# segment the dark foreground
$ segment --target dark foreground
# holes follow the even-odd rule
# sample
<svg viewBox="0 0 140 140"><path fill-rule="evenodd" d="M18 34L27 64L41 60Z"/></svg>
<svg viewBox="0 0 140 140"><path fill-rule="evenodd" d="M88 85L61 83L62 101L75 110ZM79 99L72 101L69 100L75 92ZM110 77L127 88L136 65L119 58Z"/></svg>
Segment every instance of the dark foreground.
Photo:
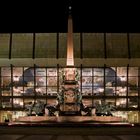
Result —
<svg viewBox="0 0 140 140"><path fill-rule="evenodd" d="M1 124L0 127L0 134L6 135L5 134L11 135L15 134L26 135L97 135L119 135L140 135L140 125L138 124L121 123L9 123L5 124Z"/></svg>
<svg viewBox="0 0 140 140"><path fill-rule="evenodd" d="M62 135L31 135L33 134L29 135L24 135L15 134L11 135L0 135L0 139L3 140L140 140L140 136L138 135L118 135L120 134L116 135L99 135L101 136L97 135L64 135L66 134Z"/></svg>
<svg viewBox="0 0 140 140"><path fill-rule="evenodd" d="M44 123L12 123L2 124L0 126L0 140L134 140L140 140L140 128L139 124L136 125L124 123L114 123L110 124L104 123L58 123L48 123L50 124Z"/></svg>

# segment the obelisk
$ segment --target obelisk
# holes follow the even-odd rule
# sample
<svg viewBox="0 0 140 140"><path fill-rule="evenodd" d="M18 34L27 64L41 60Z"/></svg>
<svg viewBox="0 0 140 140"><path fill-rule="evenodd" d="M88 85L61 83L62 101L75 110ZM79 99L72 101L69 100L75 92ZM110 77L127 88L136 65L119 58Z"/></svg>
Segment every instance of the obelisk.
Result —
<svg viewBox="0 0 140 140"><path fill-rule="evenodd" d="M73 24L71 12L72 7L70 5L69 7L69 13L68 22L68 26L67 41L67 59L66 66L74 66L74 58L73 43Z"/></svg>

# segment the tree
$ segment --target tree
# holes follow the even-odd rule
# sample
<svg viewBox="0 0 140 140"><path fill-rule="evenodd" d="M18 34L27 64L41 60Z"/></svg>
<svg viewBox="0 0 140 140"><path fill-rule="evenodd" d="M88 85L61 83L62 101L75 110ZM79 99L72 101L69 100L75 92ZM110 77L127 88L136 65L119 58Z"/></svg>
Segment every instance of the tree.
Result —
<svg viewBox="0 0 140 140"><path fill-rule="evenodd" d="M62 104L64 101L63 89L61 92L57 94L57 96L58 104Z"/></svg>
<svg viewBox="0 0 140 140"><path fill-rule="evenodd" d="M25 106L25 111L27 111L27 115L30 116L32 115L33 108L34 104L32 102L28 102L30 103Z"/></svg>
<svg viewBox="0 0 140 140"><path fill-rule="evenodd" d="M33 108L33 111L37 114L35 115L39 115L39 116L44 114L44 108L45 110L44 106L44 102L43 102L39 100L37 100L37 102L35 104Z"/></svg>
<svg viewBox="0 0 140 140"><path fill-rule="evenodd" d="M30 102L27 106L26 104L26 109L25 109L27 112L28 116L31 116L33 111L34 112L35 112L36 115L43 115L44 114L45 106L44 108L45 105L43 104L45 103L39 100L36 100L38 101L34 103Z"/></svg>
<svg viewBox="0 0 140 140"><path fill-rule="evenodd" d="M110 104L111 103L106 103L103 101L102 100L101 104L97 104L95 105L96 111L96 115L99 116L103 115L104 116L112 116L112 113L111 112L116 109L115 106Z"/></svg>

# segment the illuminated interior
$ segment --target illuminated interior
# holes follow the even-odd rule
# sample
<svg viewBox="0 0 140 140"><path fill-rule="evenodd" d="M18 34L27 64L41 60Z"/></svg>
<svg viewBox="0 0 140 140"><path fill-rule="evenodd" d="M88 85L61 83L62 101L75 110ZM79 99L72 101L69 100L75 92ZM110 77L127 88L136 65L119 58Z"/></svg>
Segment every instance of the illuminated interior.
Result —
<svg viewBox="0 0 140 140"><path fill-rule="evenodd" d="M79 89L82 94L82 101L84 105L91 107L95 106L95 104L101 104L102 100L106 101L105 102L116 106L116 110L113 111L113 115L123 117L124 121L135 122L139 122L139 86L139 71L140 71L138 67L111 67L103 68L105 67L98 68L77 68L79 76L78 81L79 85ZM27 67L1 67L1 88L0 117L2 123L7 117L10 121L18 117L27 115L27 112L25 110L26 106L31 102L37 102L35 101L40 100L48 105L57 105L57 98L56 100L57 95L61 90L61 84L62 80L61 73L66 68L49 68L45 67L41 68Z"/></svg>

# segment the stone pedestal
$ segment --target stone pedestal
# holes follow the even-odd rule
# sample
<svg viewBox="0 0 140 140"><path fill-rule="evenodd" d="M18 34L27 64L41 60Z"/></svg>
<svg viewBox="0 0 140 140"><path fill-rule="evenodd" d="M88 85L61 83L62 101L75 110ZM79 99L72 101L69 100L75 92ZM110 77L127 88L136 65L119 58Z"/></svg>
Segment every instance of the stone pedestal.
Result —
<svg viewBox="0 0 140 140"><path fill-rule="evenodd" d="M64 77L62 87L62 92L64 100L63 104L60 105L61 112L63 112L63 116L65 114L70 114L70 115L75 113L81 110L80 109L80 108L77 101L78 101L78 96L76 96L80 94L78 89L79 89L78 81L76 81L76 68L71 68L71 67L69 68L65 68L64 71Z"/></svg>

